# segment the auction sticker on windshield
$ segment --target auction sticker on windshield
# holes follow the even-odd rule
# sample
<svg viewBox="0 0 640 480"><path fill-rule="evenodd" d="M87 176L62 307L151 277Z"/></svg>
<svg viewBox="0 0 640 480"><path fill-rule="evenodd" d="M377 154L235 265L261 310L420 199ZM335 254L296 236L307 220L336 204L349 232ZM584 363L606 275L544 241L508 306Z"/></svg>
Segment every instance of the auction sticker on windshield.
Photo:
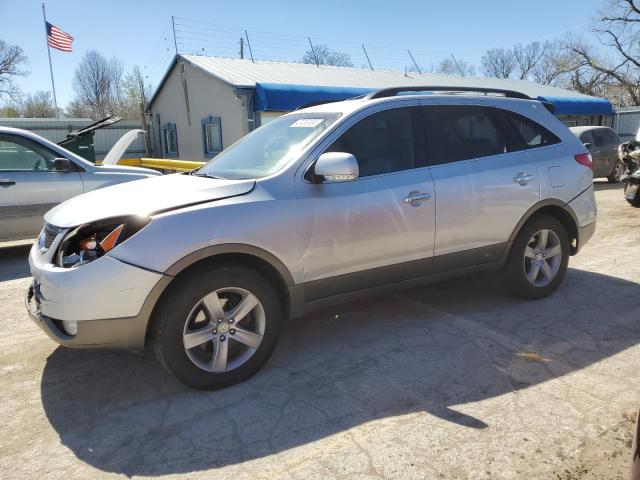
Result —
<svg viewBox="0 0 640 480"><path fill-rule="evenodd" d="M299 119L290 125L290 127L295 128L312 128L317 126L325 120L326 119L320 119L307 118L303 119Z"/></svg>

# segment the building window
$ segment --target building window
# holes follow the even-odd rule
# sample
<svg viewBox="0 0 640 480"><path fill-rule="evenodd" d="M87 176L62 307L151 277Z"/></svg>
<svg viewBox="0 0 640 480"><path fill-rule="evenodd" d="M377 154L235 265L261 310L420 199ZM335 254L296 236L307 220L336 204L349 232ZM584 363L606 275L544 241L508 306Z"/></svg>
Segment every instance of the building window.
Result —
<svg viewBox="0 0 640 480"><path fill-rule="evenodd" d="M177 135L176 124L168 123L163 127L164 153L168 155L178 156L178 148Z"/></svg>
<svg viewBox="0 0 640 480"><path fill-rule="evenodd" d="M206 155L214 155L220 153L223 148L222 142L221 121L220 117L210 116L202 120L202 129L204 153Z"/></svg>

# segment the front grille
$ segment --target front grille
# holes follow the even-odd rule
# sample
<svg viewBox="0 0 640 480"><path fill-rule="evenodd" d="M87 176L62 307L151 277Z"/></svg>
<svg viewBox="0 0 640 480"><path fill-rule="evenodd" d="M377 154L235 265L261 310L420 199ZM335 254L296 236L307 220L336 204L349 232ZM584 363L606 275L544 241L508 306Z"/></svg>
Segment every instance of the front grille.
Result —
<svg viewBox="0 0 640 480"><path fill-rule="evenodd" d="M43 241L42 248L46 250L50 248L53 242L59 233L60 233L61 229L52 225L45 223L44 229L43 231L44 237Z"/></svg>

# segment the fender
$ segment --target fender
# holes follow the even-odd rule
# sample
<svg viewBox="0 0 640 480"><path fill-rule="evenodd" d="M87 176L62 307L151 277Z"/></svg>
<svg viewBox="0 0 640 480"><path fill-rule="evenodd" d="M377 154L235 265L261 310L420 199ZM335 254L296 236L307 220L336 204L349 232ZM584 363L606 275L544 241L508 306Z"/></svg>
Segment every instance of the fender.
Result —
<svg viewBox="0 0 640 480"><path fill-rule="evenodd" d="M209 246L192 252L176 262L164 272L167 275L174 277L186 268L203 259L222 254L244 254L256 257L268 263L280 274L286 285L290 286L295 284L293 277L287 267L274 255L262 248L247 244L228 243Z"/></svg>
<svg viewBox="0 0 640 480"><path fill-rule="evenodd" d="M510 236L508 241L509 245L508 250L510 251L511 246L524 225L534 214L547 207L557 207L562 209L571 218L572 226L572 231L568 232L570 237L570 241L574 239L578 240L579 223L575 213L567 203L558 199L545 199L535 204L527 210L515 227Z"/></svg>

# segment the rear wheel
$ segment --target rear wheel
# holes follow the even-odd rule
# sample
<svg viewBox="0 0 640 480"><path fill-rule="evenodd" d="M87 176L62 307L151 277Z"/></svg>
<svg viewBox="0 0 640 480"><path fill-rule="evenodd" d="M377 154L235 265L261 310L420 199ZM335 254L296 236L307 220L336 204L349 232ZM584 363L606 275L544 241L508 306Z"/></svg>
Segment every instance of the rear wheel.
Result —
<svg viewBox="0 0 640 480"><path fill-rule="evenodd" d="M616 163L612 172L607 178L609 183L619 183L621 182L626 170L626 165L619 159Z"/></svg>
<svg viewBox="0 0 640 480"><path fill-rule="evenodd" d="M217 389L242 381L254 374L266 363L276 345L282 322L282 309L278 294L258 272L241 266L230 266L191 272L180 278L175 286L168 292L157 309L152 335L154 351L161 364L182 382L194 388L203 389Z"/></svg>
<svg viewBox="0 0 640 480"><path fill-rule="evenodd" d="M553 293L562 281L567 270L570 246L568 237L565 227L556 218L545 215L536 215L525 224L516 239L512 247L509 258L505 267L506 279L511 290L517 295L524 298L537 299L545 297Z"/></svg>

